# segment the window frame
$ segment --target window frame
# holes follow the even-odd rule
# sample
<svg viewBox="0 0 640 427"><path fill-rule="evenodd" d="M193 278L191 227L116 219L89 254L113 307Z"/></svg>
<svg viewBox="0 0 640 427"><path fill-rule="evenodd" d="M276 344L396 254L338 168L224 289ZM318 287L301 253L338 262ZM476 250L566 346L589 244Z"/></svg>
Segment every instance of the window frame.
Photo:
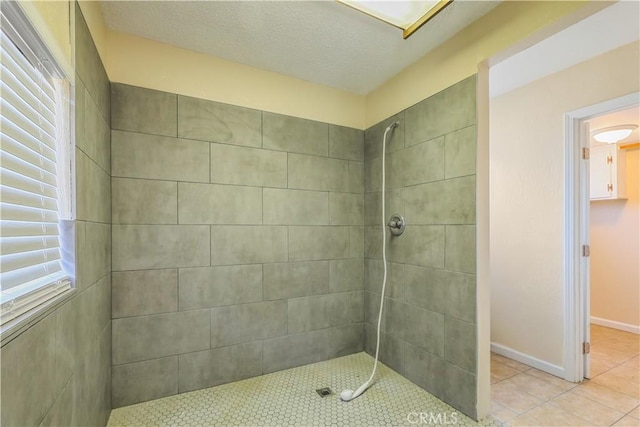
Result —
<svg viewBox="0 0 640 427"><path fill-rule="evenodd" d="M29 62L36 68L42 67L51 78L55 97L55 155L57 186L58 219L60 263L65 274L63 286L46 295L36 290L20 297L25 299L39 295L41 299L33 302L32 306L0 325L0 339L3 345L24 330L47 315L75 294L76 284L76 264L75 260L76 238L74 215L75 199L75 187L74 136L72 131L75 119L73 80L65 71L53 54L56 48L50 49L38 29L19 2L11 1L3 1L0 7L2 30ZM41 286L37 289L52 288L52 283ZM3 305L8 304L14 300L2 301Z"/></svg>

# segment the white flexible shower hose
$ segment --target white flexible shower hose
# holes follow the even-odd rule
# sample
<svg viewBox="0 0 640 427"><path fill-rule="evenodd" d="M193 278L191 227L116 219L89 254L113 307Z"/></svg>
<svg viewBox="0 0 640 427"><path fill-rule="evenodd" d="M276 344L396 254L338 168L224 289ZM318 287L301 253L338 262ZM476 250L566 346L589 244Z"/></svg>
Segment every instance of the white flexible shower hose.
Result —
<svg viewBox="0 0 640 427"><path fill-rule="evenodd" d="M367 381L354 391L348 389L341 392L340 397L345 402L353 400L362 394L371 384L376 372L379 356L381 325L387 277L386 242L386 226L385 199L385 167L386 145L387 134L398 125L397 121L385 128L382 147L382 171L381 200L382 236L383 270L383 280L382 284L380 305L377 326L376 350L374 366L371 375Z"/></svg>

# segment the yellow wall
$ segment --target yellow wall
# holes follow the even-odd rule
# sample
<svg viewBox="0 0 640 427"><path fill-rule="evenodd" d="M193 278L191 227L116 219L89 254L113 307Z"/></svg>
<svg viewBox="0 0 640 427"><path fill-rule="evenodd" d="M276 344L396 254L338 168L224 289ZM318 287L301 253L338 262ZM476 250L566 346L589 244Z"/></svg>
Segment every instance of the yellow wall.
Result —
<svg viewBox="0 0 640 427"><path fill-rule="evenodd" d="M73 51L70 13L71 13L69 1L23 1L20 5L38 33L68 77L72 82L74 77L73 66Z"/></svg>
<svg viewBox="0 0 640 427"><path fill-rule="evenodd" d="M115 31L107 31L107 59L105 65L111 81L133 85L279 113L363 129L364 123L364 96L355 94L230 61Z"/></svg>
<svg viewBox="0 0 640 427"><path fill-rule="evenodd" d="M106 29L98 2L81 0L80 5L109 77L113 81L285 114L358 128L365 128L477 72L479 63L583 6L585 1L509 1L505 2L366 96L359 95L229 61ZM72 57L69 27L69 1L37 1L35 5L68 58Z"/></svg>
<svg viewBox="0 0 640 427"><path fill-rule="evenodd" d="M477 72L479 63L495 55L533 33L584 6L585 1L506 1L470 25L443 44L412 65L408 67L366 96L366 126L368 127L428 97Z"/></svg>
<svg viewBox="0 0 640 427"><path fill-rule="evenodd" d="M640 332L640 266L638 262L640 258L640 148L626 150L627 174L626 178L628 199L624 200L591 202L590 207L591 281L591 316L633 327Z"/></svg>

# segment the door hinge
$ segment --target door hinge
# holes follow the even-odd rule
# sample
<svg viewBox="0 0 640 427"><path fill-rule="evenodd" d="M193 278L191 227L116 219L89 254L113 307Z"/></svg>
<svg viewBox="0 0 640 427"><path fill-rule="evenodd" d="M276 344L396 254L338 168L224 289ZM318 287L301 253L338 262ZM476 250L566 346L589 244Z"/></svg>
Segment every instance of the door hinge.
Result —
<svg viewBox="0 0 640 427"><path fill-rule="evenodd" d="M607 184L607 191L609 192L613 192L613 184Z"/></svg>
<svg viewBox="0 0 640 427"><path fill-rule="evenodd" d="M589 354L590 352L590 343L586 342L583 342L582 347L582 353L585 354Z"/></svg>
<svg viewBox="0 0 640 427"><path fill-rule="evenodd" d="M613 162L613 157L611 156L607 156L607 164L612 164Z"/></svg>
<svg viewBox="0 0 640 427"><path fill-rule="evenodd" d="M583 245L582 248L582 256L585 257L589 257L590 255L590 246L588 245Z"/></svg>
<svg viewBox="0 0 640 427"><path fill-rule="evenodd" d="M583 147L582 150L582 159L589 159L590 157L590 148L586 147Z"/></svg>

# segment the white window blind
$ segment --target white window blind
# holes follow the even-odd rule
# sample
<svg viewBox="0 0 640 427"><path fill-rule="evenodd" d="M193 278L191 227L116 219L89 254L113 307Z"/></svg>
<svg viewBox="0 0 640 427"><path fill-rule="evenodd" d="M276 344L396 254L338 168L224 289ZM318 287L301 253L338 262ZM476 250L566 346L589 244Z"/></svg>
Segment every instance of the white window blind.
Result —
<svg viewBox="0 0 640 427"><path fill-rule="evenodd" d="M62 265L59 226L59 198L61 194L58 181L59 156L60 120L59 86L51 72L50 58L43 58L41 46L31 47L35 32L22 22L17 22L3 7L0 46L0 116L0 283L1 289L0 323L4 324L38 306L70 288L71 282Z"/></svg>

